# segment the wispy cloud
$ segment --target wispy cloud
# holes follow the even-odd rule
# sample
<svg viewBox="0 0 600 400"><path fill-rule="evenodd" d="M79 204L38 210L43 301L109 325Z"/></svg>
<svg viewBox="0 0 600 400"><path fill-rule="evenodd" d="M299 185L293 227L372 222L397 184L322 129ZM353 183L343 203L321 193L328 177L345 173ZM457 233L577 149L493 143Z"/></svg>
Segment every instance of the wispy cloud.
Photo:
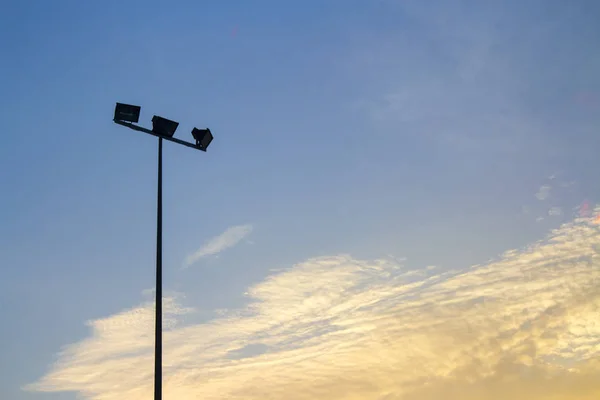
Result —
<svg viewBox="0 0 600 400"><path fill-rule="evenodd" d="M231 227L221 234L213 238L208 241L194 253L187 256L184 263L184 267L188 267L204 257L217 254L236 245L247 236L251 233L253 229L252 225L247 224L245 225L240 225Z"/></svg>
<svg viewBox="0 0 600 400"><path fill-rule="evenodd" d="M550 193L551 187L550 185L542 185L536 194L536 198L541 201L545 200L549 197Z"/></svg>
<svg viewBox="0 0 600 400"><path fill-rule="evenodd" d="M600 229L589 219L580 218L554 231L546 240L523 250L506 251L498 261L457 271L439 273L436 269L408 270L392 259L360 260L344 255L311 259L270 276L248 290L249 305L202 324L183 326L171 324L164 337L164 396L184 400L201 396L206 399L404 399L408 400L449 399L593 399L600 395L600 284ZM143 399L152 396L152 338L149 320L153 306L146 304L111 317L90 322L92 330L89 338L66 347L48 374L27 389L41 391L75 391L92 400ZM166 312L171 321L178 321L186 310L173 299L167 299Z"/></svg>
<svg viewBox="0 0 600 400"><path fill-rule="evenodd" d="M550 61L543 45L564 36L570 24L559 15L543 19L528 9L488 3L475 7L442 1L389 1L394 4L389 12L410 23L396 35L387 31L381 36L370 31L354 65L357 82L365 82L365 94L361 100L362 108L377 130L422 138L461 151L505 153L518 153L542 157L559 152L563 154L573 144L561 138L558 124L554 125L546 123L559 117L551 112L543 120L528 113L530 109L552 110L550 99L571 104L548 89L554 85L564 84L573 73L573 68L558 62L552 72L542 66ZM590 56L565 47L561 50L582 61ZM563 15L576 12L574 7L565 6ZM564 74L555 73L563 67ZM517 40L519 36L528 40Z"/></svg>
<svg viewBox="0 0 600 400"><path fill-rule="evenodd" d="M548 210L548 215L551 216L561 216L563 213L562 209L559 207L553 207Z"/></svg>

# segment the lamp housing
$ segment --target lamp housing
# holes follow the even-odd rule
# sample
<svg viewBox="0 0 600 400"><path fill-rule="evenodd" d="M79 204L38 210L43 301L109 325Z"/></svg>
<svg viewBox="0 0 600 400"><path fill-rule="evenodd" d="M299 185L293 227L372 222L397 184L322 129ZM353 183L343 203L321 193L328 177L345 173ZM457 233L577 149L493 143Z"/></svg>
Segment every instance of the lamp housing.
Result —
<svg viewBox="0 0 600 400"><path fill-rule="evenodd" d="M152 119L153 129L152 127L152 132L160 135L169 137L173 137L174 134L179 124L180 123L161 117L155 115Z"/></svg>
<svg viewBox="0 0 600 400"><path fill-rule="evenodd" d="M209 128L203 129L194 128L192 131L192 135L196 142L196 146L200 149L206 151L207 148L212 141L213 140L213 136Z"/></svg>
<svg viewBox="0 0 600 400"><path fill-rule="evenodd" d="M139 119L141 108L140 106L131 105L122 103L116 103L115 111L114 116L114 120L123 122L138 123Z"/></svg>

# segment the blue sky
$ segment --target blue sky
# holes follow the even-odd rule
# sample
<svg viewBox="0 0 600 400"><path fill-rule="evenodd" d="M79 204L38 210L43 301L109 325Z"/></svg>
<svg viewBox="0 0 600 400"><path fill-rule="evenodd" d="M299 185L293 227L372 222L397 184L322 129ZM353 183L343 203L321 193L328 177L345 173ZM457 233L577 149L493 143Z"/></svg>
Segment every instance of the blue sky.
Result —
<svg viewBox="0 0 600 400"><path fill-rule="evenodd" d="M142 105L140 124L148 126L154 113L180 122L177 138L191 139L191 128L210 126L215 138L206 155L168 143L164 145L164 280L166 294L181 307L195 309L178 322L182 327L216 330L229 314L259 301L277 308L289 304L265 295L289 290L285 279L302 279L276 271L303 274L316 271L380 271L361 284L378 286L388 267L421 271L432 265L449 286L453 281L444 274L482 264L497 269L512 261L501 254L511 249L523 249L557 229L568 236L579 217L582 202L596 203L600 194L597 183L600 111L599 5L593 1L508 1L504 2L367 0L282 2L261 0L254 2L37 2L5 2L0 18L2 59L0 81L4 138L0 151L1 262L0 299L2 321L0 328L0 397L15 399L74 399L77 393L96 399L108 390L69 386L60 366L78 365L79 359L59 356L60 350L94 339L94 321L110 320L152 299L155 242L156 140L111 123L116 101ZM599 270L593 262L581 282ZM582 233L596 238L593 226ZM347 273L331 277L342 282ZM231 338L247 344L251 339Z"/></svg>

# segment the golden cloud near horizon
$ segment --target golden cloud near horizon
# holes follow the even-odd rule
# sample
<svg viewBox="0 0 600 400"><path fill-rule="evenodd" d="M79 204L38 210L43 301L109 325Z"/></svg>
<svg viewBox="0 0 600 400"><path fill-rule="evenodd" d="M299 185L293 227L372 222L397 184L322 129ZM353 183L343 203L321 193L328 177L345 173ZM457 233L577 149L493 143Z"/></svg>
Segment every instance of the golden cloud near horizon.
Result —
<svg viewBox="0 0 600 400"><path fill-rule="evenodd" d="M243 309L230 312L205 323L188 325L177 324L190 311L173 298L165 298L166 328L164 336L164 398L169 399L401 399L405 400L456 399L546 399L567 400L600 398L600 229L591 219L580 218L553 231L547 239L522 250L508 251L495 261L463 270L440 273L430 269L409 271L391 260L357 260L347 255L313 258L270 276L248 290L249 304ZM148 303L103 319L88 322L92 329L90 337L66 347L48 373L25 389L45 392L74 391L91 400L151 399L153 372L153 304Z"/></svg>

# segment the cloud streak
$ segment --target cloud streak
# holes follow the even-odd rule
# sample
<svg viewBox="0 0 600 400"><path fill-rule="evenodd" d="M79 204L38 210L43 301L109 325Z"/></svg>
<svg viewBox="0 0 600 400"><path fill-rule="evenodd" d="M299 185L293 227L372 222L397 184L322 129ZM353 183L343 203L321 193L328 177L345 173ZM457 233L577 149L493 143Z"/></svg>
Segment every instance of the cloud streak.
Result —
<svg viewBox="0 0 600 400"><path fill-rule="evenodd" d="M493 263L438 274L435 269L407 270L398 262L388 259L358 260L346 255L310 259L272 275L247 290L248 306L201 324L182 326L174 324L191 311L169 298L165 310L170 323L164 337L164 396L186 400L201 396L206 399L390 399L421 400L442 398L455 399L549 399L593 399L600 395L600 285L600 230L588 219L578 219L557 229L544 241L521 250L509 250ZM151 304L146 304L110 317L90 322L91 337L66 347L50 372L26 389L40 391L75 391L90 399L148 398L152 392L152 367Z"/></svg>
<svg viewBox="0 0 600 400"><path fill-rule="evenodd" d="M549 9L552 19L532 12L536 8L516 7L489 3L473 5L450 3L442 1L389 1L389 13L411 23L401 33L380 35L369 31L352 65L358 82L365 82L365 94L360 101L360 106L377 131L408 135L460 151L478 153L485 149L486 154L522 154L530 159L563 152L576 146L571 136L567 141L559 123L548 123L559 120L564 114L553 111L552 102L565 102L564 95L558 96L552 87L560 82L567 87L572 83L562 77L571 77L575 73L570 64L559 62L543 50L546 43L570 43L564 36L573 34L572 23L567 18L584 13L569 5ZM569 54L570 59L580 59L583 66L592 63L589 50L583 52L564 46L559 54ZM544 118L532 118L531 109L542 110ZM575 35L570 41L586 43ZM552 72L543 66L553 62ZM571 129L583 129L575 122Z"/></svg>
<svg viewBox="0 0 600 400"><path fill-rule="evenodd" d="M549 185L542 185L536 194L536 198L541 201L546 200L550 195L551 186Z"/></svg>
<svg viewBox="0 0 600 400"><path fill-rule="evenodd" d="M221 234L211 239L195 252L187 256L184 262L184 267L188 267L202 258L212 255L215 255L225 250L234 246L251 233L253 229L252 225L246 224L248 225L240 225L231 227Z"/></svg>

